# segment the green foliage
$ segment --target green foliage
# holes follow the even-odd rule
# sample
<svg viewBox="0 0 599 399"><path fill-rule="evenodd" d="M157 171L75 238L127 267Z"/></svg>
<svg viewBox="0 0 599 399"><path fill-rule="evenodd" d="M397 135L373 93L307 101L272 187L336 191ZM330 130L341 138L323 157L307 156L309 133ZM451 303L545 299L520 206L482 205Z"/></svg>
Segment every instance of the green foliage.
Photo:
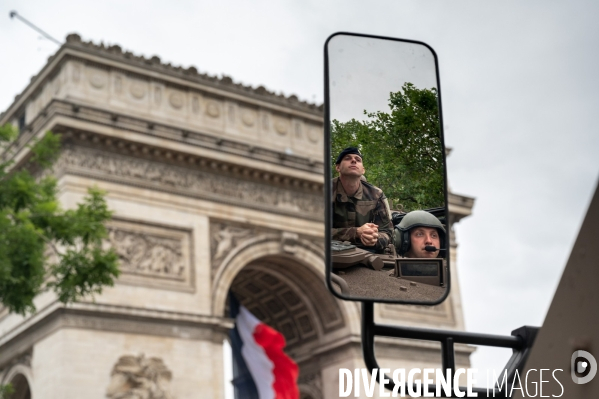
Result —
<svg viewBox="0 0 599 399"><path fill-rule="evenodd" d="M440 137L437 89L419 89L410 83L405 83L401 91L390 93L389 104L390 112L377 111L371 113L364 111L367 118L364 122L353 119L346 122L333 121L331 128L331 161L334 171L336 157L345 147L354 146L359 148L364 157L365 175L369 182L382 189L395 208L401 207L406 211L444 206L443 154Z"/></svg>
<svg viewBox="0 0 599 399"><path fill-rule="evenodd" d="M112 286L114 278L119 275L117 254L111 249L102 248L107 234L105 222L112 218L105 201L103 192L95 188L89 189L86 198L75 209L63 210L57 199L57 183L55 178L47 174L36 179L29 170L42 170L51 166L58 156L60 147L60 137L48 132L30 148L32 155L26 168L11 169L12 163L8 162L0 164L0 302L11 311L22 314L35 311L34 300L35 296L47 289L52 289L63 303L72 302L83 296L101 292L103 286ZM15 129L9 125L0 127L0 145L5 146L16 137Z"/></svg>
<svg viewBox="0 0 599 399"><path fill-rule="evenodd" d="M0 399L9 399L14 392L14 387L13 389L12 384L8 384L4 385L0 385Z"/></svg>

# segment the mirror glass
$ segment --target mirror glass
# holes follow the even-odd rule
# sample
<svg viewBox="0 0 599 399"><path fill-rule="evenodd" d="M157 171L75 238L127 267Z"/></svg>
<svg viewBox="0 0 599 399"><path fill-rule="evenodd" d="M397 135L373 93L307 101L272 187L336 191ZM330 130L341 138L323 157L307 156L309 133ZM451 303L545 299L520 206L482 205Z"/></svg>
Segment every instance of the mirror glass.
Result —
<svg viewBox="0 0 599 399"><path fill-rule="evenodd" d="M436 55L429 46L418 42L353 34L340 33L330 36L325 46L325 104L328 163L326 172L328 179L327 237L330 241L327 272L329 287L337 296L346 299L402 303L436 304L444 300L449 291L449 245L445 160Z"/></svg>

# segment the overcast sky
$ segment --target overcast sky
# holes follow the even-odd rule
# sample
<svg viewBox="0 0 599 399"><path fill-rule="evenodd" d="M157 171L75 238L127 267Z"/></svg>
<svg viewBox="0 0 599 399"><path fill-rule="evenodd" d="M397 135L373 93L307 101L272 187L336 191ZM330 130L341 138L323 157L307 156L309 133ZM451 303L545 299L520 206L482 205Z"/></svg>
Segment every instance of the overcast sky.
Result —
<svg viewBox="0 0 599 399"><path fill-rule="evenodd" d="M330 119L346 122L352 119L361 120L369 120L364 112L372 113L378 111L389 112L389 103L390 93L401 91L405 83L410 83L419 89L437 88L437 79L434 55L427 46L417 43L339 34L332 37L326 46L329 62Z"/></svg>
<svg viewBox="0 0 599 399"><path fill-rule="evenodd" d="M453 150L448 162L450 186L455 192L477 197L473 215L455 227L459 244L459 274L467 328L471 331L505 334L522 325L541 325L599 176L599 135L596 128L599 105L599 4L591 1L448 1L444 0L336 1L102 1L3 1L0 5L0 46L3 56L0 66L0 108L4 111L57 47L17 20L9 20L8 12L14 9L61 41L70 32L78 32L84 39L119 45L138 54L160 56L163 61L217 75L226 74L243 83L267 88L319 103L323 100L323 44L331 32L350 31L425 41L434 48L439 58L446 141ZM474 366L483 369L492 363L492 352L481 350L473 356Z"/></svg>

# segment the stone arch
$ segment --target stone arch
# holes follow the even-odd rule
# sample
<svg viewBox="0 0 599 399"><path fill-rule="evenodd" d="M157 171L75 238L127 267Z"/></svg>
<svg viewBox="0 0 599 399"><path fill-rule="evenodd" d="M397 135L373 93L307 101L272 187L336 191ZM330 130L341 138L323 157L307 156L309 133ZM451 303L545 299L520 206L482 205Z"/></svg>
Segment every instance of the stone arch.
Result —
<svg viewBox="0 0 599 399"><path fill-rule="evenodd" d="M328 379L326 369L333 364L352 365L352 352L346 350L357 342L351 339L360 335L359 308L355 302L340 301L330 294L324 283L324 250L308 240L303 240L296 235L285 232L281 234L271 233L260 235L242 241L231 250L215 271L212 289L212 308L214 317L226 317L226 304L229 290L233 291L239 300L257 317L284 334L287 343L285 351L298 364L300 372L298 383L301 399L323 399L323 392L333 392L335 382Z"/></svg>
<svg viewBox="0 0 599 399"><path fill-rule="evenodd" d="M212 306L213 314L218 317L225 316L225 311L228 292L235 284L237 292L259 318L270 323L285 335L289 345L294 346L294 339L298 342L309 343L337 330L345 330L345 334L359 334L359 318L355 304L337 300L330 295L324 284L324 256L322 248L308 241L283 233L282 235L272 234L265 234L246 241L232 250L220 265L216 271L212 287ZM253 282L254 286L240 282L243 278Z"/></svg>
<svg viewBox="0 0 599 399"><path fill-rule="evenodd" d="M27 367L23 365L19 364L11 368L4 379L2 383L3 385L9 383L13 385L14 393L9 397L12 399L31 399L32 396L31 391L31 370Z"/></svg>

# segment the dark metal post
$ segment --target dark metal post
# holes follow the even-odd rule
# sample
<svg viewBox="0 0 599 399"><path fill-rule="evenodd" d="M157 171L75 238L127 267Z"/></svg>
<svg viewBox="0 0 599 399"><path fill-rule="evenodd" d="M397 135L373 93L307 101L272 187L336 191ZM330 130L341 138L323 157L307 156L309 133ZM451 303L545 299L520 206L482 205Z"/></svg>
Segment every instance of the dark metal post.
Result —
<svg viewBox="0 0 599 399"><path fill-rule="evenodd" d="M512 348L513 354L506 366L508 381L512 381L515 371L521 372L539 328L526 326L513 331L511 336L504 336L464 332L465 331L443 330L383 325L374 324L374 302L362 302L362 347L365 364L372 374L372 369L379 369L378 363L374 354L374 339L376 335L389 337L436 341L441 343L443 371L450 369L449 377L453 379L455 372L455 343ZM488 391L484 388L473 388L473 392L477 393L479 398L508 398L509 389L499 391L495 388ZM385 384L386 389L393 390L395 386L391 378L389 383ZM460 391L465 391L466 387L460 387ZM428 390L435 389L432 385Z"/></svg>
<svg viewBox="0 0 599 399"><path fill-rule="evenodd" d="M449 370L449 377L452 379L455 371L455 359L454 340L450 337L449 337L441 342L442 348L442 366L444 371Z"/></svg>

